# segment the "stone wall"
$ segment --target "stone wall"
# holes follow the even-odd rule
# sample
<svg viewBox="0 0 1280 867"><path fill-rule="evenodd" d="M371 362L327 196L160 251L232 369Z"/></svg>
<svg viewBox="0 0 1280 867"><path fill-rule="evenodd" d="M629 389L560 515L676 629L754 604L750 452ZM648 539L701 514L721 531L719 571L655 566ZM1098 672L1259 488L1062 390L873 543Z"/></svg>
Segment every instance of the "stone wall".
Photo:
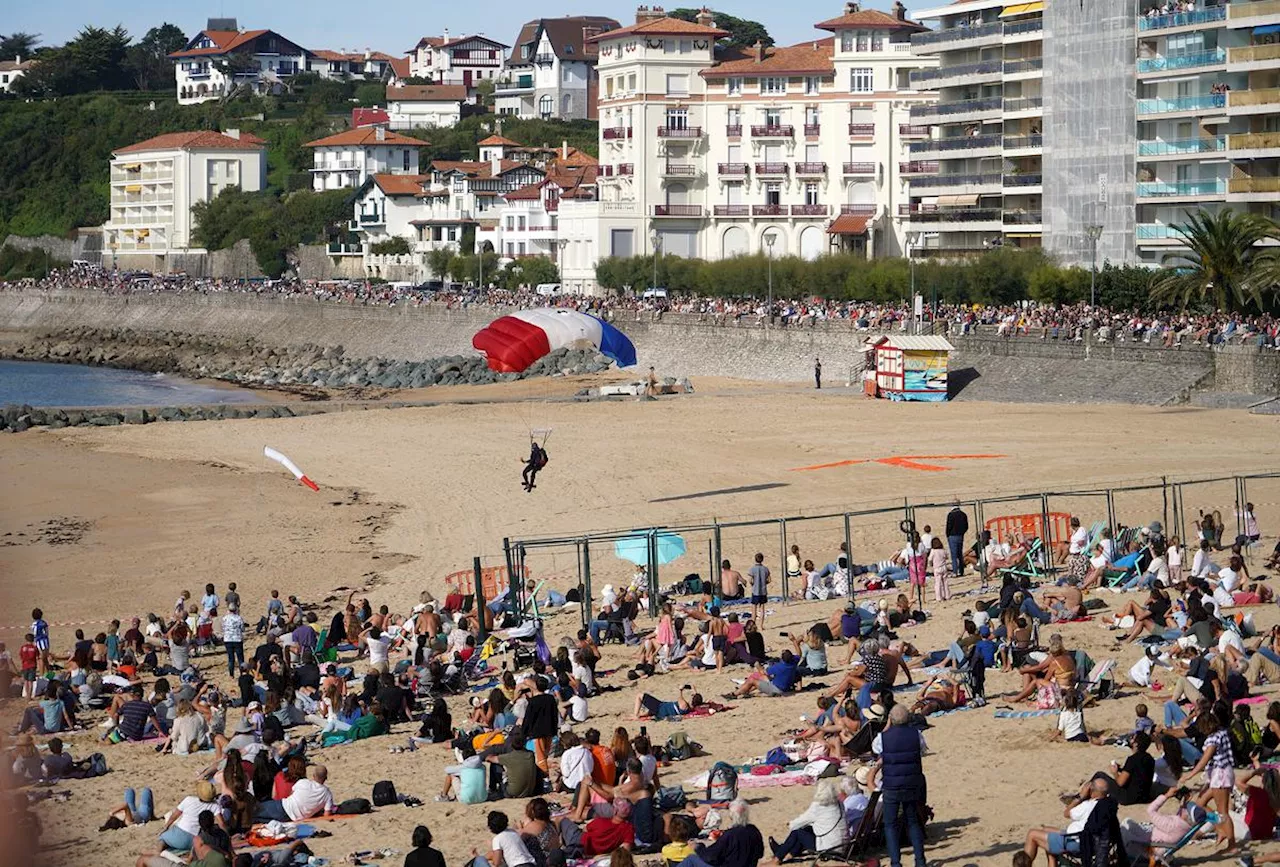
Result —
<svg viewBox="0 0 1280 867"><path fill-rule="evenodd" d="M270 346L342 345L350 355L415 360L471 352L470 337L500 313L489 308L400 307L364 306L235 294L109 297L98 293L0 293L0 330L22 331L83 326L178 332L253 339ZM1163 349L1144 345L1080 343L986 336L954 339L957 350L952 362L953 381L973 384L972 399L1164 403L1185 399L1191 389L1201 388L1266 395L1280 394L1280 357L1248 347ZM781 381L810 381L815 356L822 359L825 381L832 386L860 381L865 335L844 322L765 329L750 323L700 321L697 317L670 315L656 322L647 315L616 315L613 323L630 336L637 348L640 371L652 364L662 375L718 376Z"/></svg>
<svg viewBox="0 0 1280 867"><path fill-rule="evenodd" d="M31 236L8 235L0 243L0 247L11 246L20 250L42 249L49 253L54 261L69 262L76 260L87 260L94 264L99 264L102 248L102 235L100 229L78 229L72 237L61 237L49 235Z"/></svg>

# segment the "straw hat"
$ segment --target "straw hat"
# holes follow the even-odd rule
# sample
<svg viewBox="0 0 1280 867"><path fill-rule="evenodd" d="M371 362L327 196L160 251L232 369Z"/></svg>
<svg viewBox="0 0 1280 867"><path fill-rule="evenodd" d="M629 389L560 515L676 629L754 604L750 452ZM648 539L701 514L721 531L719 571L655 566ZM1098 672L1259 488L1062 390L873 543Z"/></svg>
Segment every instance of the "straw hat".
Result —
<svg viewBox="0 0 1280 867"><path fill-rule="evenodd" d="M854 774L855 779L860 786L867 786L869 783L871 770L869 766L862 766L857 768Z"/></svg>
<svg viewBox="0 0 1280 867"><path fill-rule="evenodd" d="M868 722L873 721L882 721L885 716L885 710L880 703L873 704L864 711L864 715Z"/></svg>
<svg viewBox="0 0 1280 867"><path fill-rule="evenodd" d="M200 780L195 787L195 793L199 800L206 803L211 802L216 798L216 791L212 783L206 780Z"/></svg>

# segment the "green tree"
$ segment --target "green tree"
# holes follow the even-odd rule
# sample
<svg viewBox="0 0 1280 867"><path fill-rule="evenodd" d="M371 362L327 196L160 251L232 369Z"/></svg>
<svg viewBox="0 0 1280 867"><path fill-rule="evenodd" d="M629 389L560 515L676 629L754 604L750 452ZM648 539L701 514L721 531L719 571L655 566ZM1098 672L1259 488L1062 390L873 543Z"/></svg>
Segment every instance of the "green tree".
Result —
<svg viewBox="0 0 1280 867"><path fill-rule="evenodd" d="M477 102L481 105L491 109L494 103L495 82L491 79L487 79L477 82L475 86Z"/></svg>
<svg viewBox="0 0 1280 867"><path fill-rule="evenodd" d="M378 83L364 83L355 86L355 101L362 107L374 107L386 104L386 85Z"/></svg>
<svg viewBox="0 0 1280 867"><path fill-rule="evenodd" d="M1262 307L1262 290L1275 284L1266 277L1275 271L1268 264L1271 258L1259 259L1259 242L1275 233L1275 224L1254 215L1224 209L1214 214L1203 210L1187 216L1187 221L1173 227L1185 243L1188 251L1175 254L1181 265L1158 280L1152 288L1152 301L1184 309L1194 302L1208 302L1220 311L1241 308L1253 304Z"/></svg>
<svg viewBox="0 0 1280 867"><path fill-rule="evenodd" d="M172 91L175 86L175 64L168 59L168 55L185 47L187 39L182 30L170 23L165 23L157 27L151 28L142 39L128 48L125 64L132 77L134 85L140 90Z"/></svg>
<svg viewBox="0 0 1280 867"><path fill-rule="evenodd" d="M724 12L712 11L715 27L727 31L730 35L719 40L718 47L729 48L749 48L759 41L766 46L772 46L774 41L763 24L752 20L739 18ZM701 10L692 8L678 8L668 13L669 17L694 22Z"/></svg>
<svg viewBox="0 0 1280 867"><path fill-rule="evenodd" d="M51 50L42 54L40 63L14 83L13 89L18 95L39 98L63 96L84 93L96 90L128 90L133 80L125 64L130 41L127 32L120 25L110 30L93 26L82 28L78 36L60 48Z"/></svg>
<svg viewBox="0 0 1280 867"><path fill-rule="evenodd" d="M407 239L400 236L394 236L380 242L370 245L370 252L379 255L408 255L411 251L411 247Z"/></svg>
<svg viewBox="0 0 1280 867"><path fill-rule="evenodd" d="M429 251L426 256L428 269L436 279L444 279L451 271L451 262L455 254L447 248L438 248Z"/></svg>
<svg viewBox="0 0 1280 867"><path fill-rule="evenodd" d="M12 60L18 57L29 58L33 55L39 42L39 35L22 32L15 32L8 35L0 35L0 60Z"/></svg>

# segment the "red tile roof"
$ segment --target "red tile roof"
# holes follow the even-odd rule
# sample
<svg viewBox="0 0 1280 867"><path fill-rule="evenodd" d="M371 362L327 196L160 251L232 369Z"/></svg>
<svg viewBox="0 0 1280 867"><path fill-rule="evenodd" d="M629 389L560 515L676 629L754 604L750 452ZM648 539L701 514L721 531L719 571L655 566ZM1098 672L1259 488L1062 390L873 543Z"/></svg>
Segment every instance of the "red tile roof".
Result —
<svg viewBox="0 0 1280 867"><path fill-rule="evenodd" d="M388 101L396 100L418 102L461 102L467 99L467 88L463 85L388 85L386 93L386 97Z"/></svg>
<svg viewBox="0 0 1280 867"><path fill-rule="evenodd" d="M813 25L818 29L835 30L856 28L865 29L922 31L928 28L923 25L909 19L900 19L893 15L879 10L860 10Z"/></svg>
<svg viewBox="0 0 1280 867"><path fill-rule="evenodd" d="M769 47L764 50L764 60L756 61L754 48L736 48L726 52L722 60L713 67L702 71L703 78L711 79L745 75L818 74L834 74L834 65L832 59L834 51L834 37L829 37L825 39L810 41L787 47Z"/></svg>
<svg viewBox="0 0 1280 867"><path fill-rule="evenodd" d="M387 196L416 196L423 192L422 185L430 180L430 175L414 174L373 174L372 179Z"/></svg>
<svg viewBox="0 0 1280 867"><path fill-rule="evenodd" d="M389 61L390 66L396 79L405 79L409 78L411 74L410 65L410 60L407 58L394 58Z"/></svg>
<svg viewBox="0 0 1280 867"><path fill-rule="evenodd" d="M218 56L229 53L251 42L261 36L270 32L267 28L247 31L203 31L191 40L190 44L198 40L201 35L206 36L214 43L215 47L186 49L172 53L167 57L174 58L209 56Z"/></svg>
<svg viewBox="0 0 1280 867"><path fill-rule="evenodd" d="M542 182L534 183L505 194L504 198L509 201L516 200L537 200L542 198L542 190L546 182Z"/></svg>
<svg viewBox="0 0 1280 867"><path fill-rule="evenodd" d="M834 220L827 230L828 234L843 235L860 235L865 233L868 225L872 218L867 216L859 216L848 214L842 214Z"/></svg>
<svg viewBox="0 0 1280 867"><path fill-rule="evenodd" d="M658 19L654 19L597 35L585 41L591 42L631 35L674 35L705 36L712 39L718 39L730 35L728 31L674 18L664 17Z"/></svg>
<svg viewBox="0 0 1280 867"><path fill-rule="evenodd" d="M519 143L497 134L492 134L477 144L482 147L491 146L503 146L520 147Z"/></svg>
<svg viewBox="0 0 1280 867"><path fill-rule="evenodd" d="M230 149L255 150L265 146L265 141L251 134L241 133L239 139L213 131L195 131L165 134L115 150L116 154L132 153L149 151Z"/></svg>
<svg viewBox="0 0 1280 867"><path fill-rule="evenodd" d="M406 136L387 130L382 140L377 139L377 127L364 127L348 130L306 143L304 147L372 146L383 145L406 145L420 147L428 145L428 141Z"/></svg>

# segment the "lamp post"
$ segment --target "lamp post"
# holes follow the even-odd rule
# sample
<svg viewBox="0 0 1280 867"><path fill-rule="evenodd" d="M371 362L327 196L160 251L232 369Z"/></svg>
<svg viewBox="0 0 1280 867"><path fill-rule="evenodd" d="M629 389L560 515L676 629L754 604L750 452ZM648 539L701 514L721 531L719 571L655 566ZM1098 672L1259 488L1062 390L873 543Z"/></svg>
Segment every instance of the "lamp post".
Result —
<svg viewBox="0 0 1280 867"><path fill-rule="evenodd" d="M651 232L650 238L653 254L652 271L651 290L657 290L657 275L658 257L660 253L662 239L660 234L655 230Z"/></svg>
<svg viewBox="0 0 1280 867"><path fill-rule="evenodd" d="M910 278L910 291L912 308L914 309L916 291L916 281L914 255L916 247L919 242L919 233L913 233L906 234L906 247L909 264ZM918 327L917 332L923 329Z"/></svg>
<svg viewBox="0 0 1280 867"><path fill-rule="evenodd" d="M772 316L772 253L776 238L776 233L772 232L765 232L764 239L767 248L768 268L768 288L765 324L766 332L769 328Z"/></svg>
<svg viewBox="0 0 1280 867"><path fill-rule="evenodd" d="M1090 295L1091 307L1095 307L1096 303L1097 245L1103 231L1103 226L1098 224L1090 224L1085 227L1085 232L1086 236L1090 242L1091 252L1091 288Z"/></svg>
<svg viewBox="0 0 1280 867"><path fill-rule="evenodd" d="M556 263L559 277L562 285L564 281L563 266L564 252L569 243L568 239L562 238L557 238L556 242L557 254Z"/></svg>

